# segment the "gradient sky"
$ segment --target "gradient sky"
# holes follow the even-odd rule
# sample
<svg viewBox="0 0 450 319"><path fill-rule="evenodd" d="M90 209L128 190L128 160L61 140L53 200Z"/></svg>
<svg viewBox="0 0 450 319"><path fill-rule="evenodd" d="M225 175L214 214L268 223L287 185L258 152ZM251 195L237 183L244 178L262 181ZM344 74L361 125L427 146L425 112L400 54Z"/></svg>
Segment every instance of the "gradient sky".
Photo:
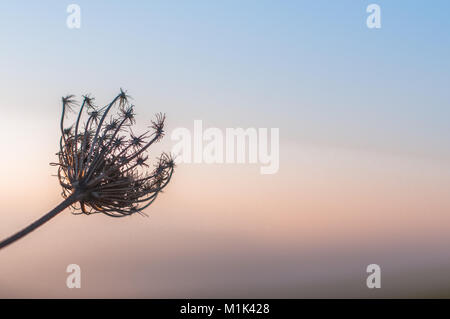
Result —
<svg viewBox="0 0 450 319"><path fill-rule="evenodd" d="M123 86L135 100L138 125L143 128L157 111L167 113L168 132L177 127L193 128L193 120L202 119L205 127L280 127L280 169L277 175L259 175L259 164L226 165L181 164L167 190L147 212L151 218L136 216L116 221L103 216L71 216L67 211L18 243L0 252L0 297L200 297L421 296L450 294L450 283L444 270L450 266L448 246L450 225L450 58L450 3L446 1L337 1L127 1L4 1L0 3L0 61L1 115L0 200L0 238L8 235L52 209L61 199L54 168L47 164L56 160L61 95L93 93L99 104L106 104ZM372 262L382 266L383 288L374 292L365 288L365 267ZM83 276L82 290L68 290L65 285L65 268L70 262L81 265ZM381 5L382 29L366 28L366 6L372 2ZM66 28L66 6L74 2L81 6L81 30ZM169 133L157 150L169 150L172 144Z"/></svg>

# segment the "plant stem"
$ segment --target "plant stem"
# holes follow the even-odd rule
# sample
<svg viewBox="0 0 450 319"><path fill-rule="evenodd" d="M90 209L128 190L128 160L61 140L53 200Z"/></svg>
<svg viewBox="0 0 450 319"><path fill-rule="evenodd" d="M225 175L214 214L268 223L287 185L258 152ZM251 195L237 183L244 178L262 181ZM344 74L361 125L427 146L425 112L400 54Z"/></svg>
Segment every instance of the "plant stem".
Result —
<svg viewBox="0 0 450 319"><path fill-rule="evenodd" d="M81 198L81 194L78 192L74 192L57 206L45 215L28 226L15 234L11 236L0 242L0 249L5 247L23 237L28 234L54 217L68 207L76 202Z"/></svg>

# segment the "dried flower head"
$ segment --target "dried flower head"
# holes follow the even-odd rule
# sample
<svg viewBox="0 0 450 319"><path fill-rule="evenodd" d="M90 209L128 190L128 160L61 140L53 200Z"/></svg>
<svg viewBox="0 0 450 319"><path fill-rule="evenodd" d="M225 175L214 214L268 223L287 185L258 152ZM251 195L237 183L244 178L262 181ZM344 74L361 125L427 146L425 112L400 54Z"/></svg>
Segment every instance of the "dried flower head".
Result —
<svg viewBox="0 0 450 319"><path fill-rule="evenodd" d="M149 147L158 141L163 137L165 116L158 113L148 132L136 135L131 131L131 127L135 122L134 106L129 104L129 96L122 90L108 105L101 109L96 108L93 103L93 98L88 95L84 95L75 124L69 129L65 128L64 121L67 111L76 104L73 94L63 99L61 122L61 128L60 151L58 152L59 162L51 164L58 166L58 178L63 190L62 194L66 198L73 194L77 194L80 199L71 206L76 210L86 214L97 213L103 213L110 216L119 217L125 216L140 212L151 204L169 182L172 176L174 168L174 161L170 155L163 153L159 158L156 166L153 171L147 172L143 168L148 167L148 157L146 153ZM80 130L83 114L87 112L87 121Z"/></svg>

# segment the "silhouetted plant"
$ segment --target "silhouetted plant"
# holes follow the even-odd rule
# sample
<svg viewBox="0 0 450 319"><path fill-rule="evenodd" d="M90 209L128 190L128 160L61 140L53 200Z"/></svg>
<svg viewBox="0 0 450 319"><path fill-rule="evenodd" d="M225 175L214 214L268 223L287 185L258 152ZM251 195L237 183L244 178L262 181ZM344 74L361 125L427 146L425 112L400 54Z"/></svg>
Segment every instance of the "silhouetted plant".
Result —
<svg viewBox="0 0 450 319"><path fill-rule="evenodd" d="M67 113L78 105L72 94L62 98L62 104L60 149L57 154L59 159L58 163L50 163L58 167L57 175L62 189L62 196L66 199L51 211L18 233L0 242L0 249L21 238L55 216L66 208L72 206L75 213L83 214L101 213L114 217L122 217L141 212L151 204L170 181L174 170L174 162L171 156L165 153L159 157L154 169L148 172L148 157L146 153L149 147L160 140L164 134L164 127L165 115L159 113L147 132L137 135L130 129L135 122L134 106L129 103L129 96L123 90L105 107L99 108L94 105L94 98L88 95L84 95L75 124L65 128L64 121ZM81 130L82 117L88 117Z"/></svg>

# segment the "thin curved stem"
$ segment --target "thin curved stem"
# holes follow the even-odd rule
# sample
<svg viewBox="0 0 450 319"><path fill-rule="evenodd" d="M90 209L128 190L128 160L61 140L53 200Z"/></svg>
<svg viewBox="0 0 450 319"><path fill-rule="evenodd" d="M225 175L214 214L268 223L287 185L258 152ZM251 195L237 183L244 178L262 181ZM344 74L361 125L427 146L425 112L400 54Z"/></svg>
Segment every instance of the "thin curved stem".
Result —
<svg viewBox="0 0 450 319"><path fill-rule="evenodd" d="M1 249L18 240L31 232L51 219L61 212L66 208L73 204L79 200L80 200L82 194L78 192L74 192L62 202L57 206L45 215L28 226L15 234L7 238L0 242L0 249Z"/></svg>

